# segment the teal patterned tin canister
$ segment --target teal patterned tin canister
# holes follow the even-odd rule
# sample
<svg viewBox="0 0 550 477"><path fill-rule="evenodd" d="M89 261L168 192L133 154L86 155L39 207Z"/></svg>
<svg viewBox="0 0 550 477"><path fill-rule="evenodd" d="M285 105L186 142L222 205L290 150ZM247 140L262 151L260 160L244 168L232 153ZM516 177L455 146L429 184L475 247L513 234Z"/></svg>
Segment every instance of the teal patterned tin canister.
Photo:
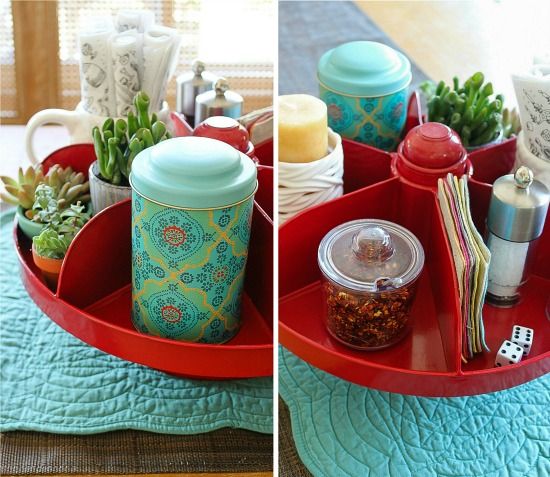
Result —
<svg viewBox="0 0 550 477"><path fill-rule="evenodd" d="M167 140L141 152L134 160L130 180L133 189L132 206L132 321L138 331L172 339L206 343L223 343L232 338L239 330L241 300L247 256L254 196L257 185L255 164L246 156L230 146L217 140L199 137L186 137Z"/></svg>
<svg viewBox="0 0 550 477"><path fill-rule="evenodd" d="M389 151L395 150L399 142L406 118L408 87L412 79L410 62L405 56L386 45L369 41L356 41L341 45L325 53L319 61L317 70L321 99L327 104L329 127L344 137Z"/></svg>

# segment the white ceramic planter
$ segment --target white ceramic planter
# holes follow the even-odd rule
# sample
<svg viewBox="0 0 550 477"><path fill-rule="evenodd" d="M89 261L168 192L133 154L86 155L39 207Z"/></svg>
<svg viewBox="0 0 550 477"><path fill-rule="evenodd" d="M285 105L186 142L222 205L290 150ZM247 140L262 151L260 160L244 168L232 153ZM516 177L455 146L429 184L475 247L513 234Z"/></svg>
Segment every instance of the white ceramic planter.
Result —
<svg viewBox="0 0 550 477"><path fill-rule="evenodd" d="M132 190L130 186L120 186L111 184L101 179L97 161L94 161L89 168L89 176L91 200L94 214L96 214L109 206L131 197Z"/></svg>

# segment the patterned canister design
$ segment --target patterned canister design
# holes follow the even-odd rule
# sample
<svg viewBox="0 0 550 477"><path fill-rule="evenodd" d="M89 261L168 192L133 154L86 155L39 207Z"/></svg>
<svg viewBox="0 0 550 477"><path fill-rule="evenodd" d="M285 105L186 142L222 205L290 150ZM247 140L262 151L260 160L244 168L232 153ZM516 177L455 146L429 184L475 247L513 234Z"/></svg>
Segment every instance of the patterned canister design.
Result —
<svg viewBox="0 0 550 477"><path fill-rule="evenodd" d="M327 105L329 127L344 137L388 151L395 150L400 141L406 118L408 87L412 78L409 60L402 54L383 44L367 41L358 41L344 44L325 53L321 58L318 65L318 74L320 97Z"/></svg>
<svg viewBox="0 0 550 477"><path fill-rule="evenodd" d="M165 172L176 167L186 169L198 184L183 183L176 196L155 194L154 188L163 182L178 183L178 174L176 170L171 177L156 176L148 168L138 164L138 174L132 173L132 321L137 330L143 333L179 340L207 343L223 343L232 338L239 331L241 320L241 304L256 183L255 168L251 160L226 144L206 138L178 138L176 143L152 154L157 156L149 165L157 166L166 151L170 157L179 149L183 157L166 167ZM224 160L222 151L239 160L232 165L244 163L245 167L233 174L228 170L222 178L214 165L208 173L208 163L197 177L196 161L191 165L184 159L189 139L199 139L203 154L211 148L215 162ZM205 189L209 179L218 185L217 191L212 187ZM204 199L199 196L202 180L204 189ZM224 203L231 198L233 203L214 205ZM191 144L190 154L196 153ZM240 194L246 197L235 201ZM244 182L241 177L249 175ZM226 188L220 181L228 183ZM202 202L207 206L198 207Z"/></svg>

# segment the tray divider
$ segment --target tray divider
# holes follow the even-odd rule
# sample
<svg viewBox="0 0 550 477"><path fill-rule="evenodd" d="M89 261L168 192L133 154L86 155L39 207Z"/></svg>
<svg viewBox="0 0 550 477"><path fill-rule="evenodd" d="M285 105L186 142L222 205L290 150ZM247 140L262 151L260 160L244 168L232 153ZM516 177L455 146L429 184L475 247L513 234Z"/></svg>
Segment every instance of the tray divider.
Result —
<svg viewBox="0 0 550 477"><path fill-rule="evenodd" d="M83 309L127 285L131 280L131 200L127 199L106 209L93 217L80 231L75 237L68 250L61 270L57 291L58 297L74 306Z"/></svg>

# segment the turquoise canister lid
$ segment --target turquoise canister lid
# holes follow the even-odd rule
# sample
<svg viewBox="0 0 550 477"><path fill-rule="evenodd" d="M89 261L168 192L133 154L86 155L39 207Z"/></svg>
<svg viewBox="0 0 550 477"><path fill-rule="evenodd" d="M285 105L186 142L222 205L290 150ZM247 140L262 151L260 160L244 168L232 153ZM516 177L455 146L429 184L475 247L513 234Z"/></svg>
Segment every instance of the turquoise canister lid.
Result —
<svg viewBox="0 0 550 477"><path fill-rule="evenodd" d="M371 97L382 96L394 93L408 86L412 78L410 62L406 56L390 47L380 43L369 41L356 41L343 44L326 52L318 62L318 79L328 89L347 95L363 97Z"/></svg>
<svg viewBox="0 0 550 477"><path fill-rule="evenodd" d="M232 205L245 199L255 192L257 184L257 169L252 160L226 143L214 139L201 137L179 137L163 141L139 153L133 161L130 182L135 191L146 198L168 206L195 209L217 208Z"/></svg>

